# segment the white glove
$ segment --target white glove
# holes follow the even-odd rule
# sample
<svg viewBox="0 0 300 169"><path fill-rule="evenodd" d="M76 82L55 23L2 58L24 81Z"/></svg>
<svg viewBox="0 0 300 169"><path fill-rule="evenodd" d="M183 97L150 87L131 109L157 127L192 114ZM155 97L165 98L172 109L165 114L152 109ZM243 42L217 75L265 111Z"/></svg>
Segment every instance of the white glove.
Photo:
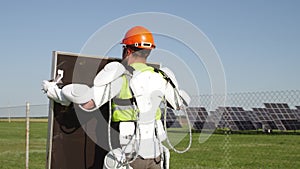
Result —
<svg viewBox="0 0 300 169"><path fill-rule="evenodd" d="M42 90L46 93L48 98L54 100L56 102L61 104L62 105L66 106L70 105L71 102L65 98L61 91L61 89L59 89L56 83L57 82L51 82L44 80L42 83L42 88L43 86Z"/></svg>
<svg viewBox="0 0 300 169"><path fill-rule="evenodd" d="M47 80L43 80L42 83L42 89L46 94L48 90L48 89L53 87L56 86L56 82L50 82Z"/></svg>

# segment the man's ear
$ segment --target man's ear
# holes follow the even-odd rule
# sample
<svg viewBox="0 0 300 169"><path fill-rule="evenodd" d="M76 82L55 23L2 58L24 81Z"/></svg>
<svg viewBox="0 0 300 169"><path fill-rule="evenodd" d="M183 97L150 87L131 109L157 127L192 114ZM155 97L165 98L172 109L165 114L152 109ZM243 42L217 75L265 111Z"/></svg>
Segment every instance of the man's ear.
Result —
<svg viewBox="0 0 300 169"><path fill-rule="evenodd" d="M131 48L127 48L127 55L129 55L133 53L134 52Z"/></svg>

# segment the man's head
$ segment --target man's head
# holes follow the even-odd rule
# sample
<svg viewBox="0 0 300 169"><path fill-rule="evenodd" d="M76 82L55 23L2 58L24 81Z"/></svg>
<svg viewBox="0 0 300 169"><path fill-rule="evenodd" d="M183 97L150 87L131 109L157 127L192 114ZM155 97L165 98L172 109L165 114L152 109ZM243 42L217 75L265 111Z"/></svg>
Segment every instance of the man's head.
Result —
<svg viewBox="0 0 300 169"><path fill-rule="evenodd" d="M151 32L147 29L141 26L136 26L127 31L124 38L121 43L124 44L123 49L122 59L130 64L136 62L140 62L145 63L147 58L150 54L151 50L155 48L154 40Z"/></svg>

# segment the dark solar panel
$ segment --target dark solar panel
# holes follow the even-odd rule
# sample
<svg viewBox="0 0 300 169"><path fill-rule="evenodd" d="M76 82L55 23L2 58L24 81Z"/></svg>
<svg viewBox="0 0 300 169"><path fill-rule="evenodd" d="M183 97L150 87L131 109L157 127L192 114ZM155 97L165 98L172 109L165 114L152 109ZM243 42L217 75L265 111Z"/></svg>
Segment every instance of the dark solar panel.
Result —
<svg viewBox="0 0 300 169"><path fill-rule="evenodd" d="M272 117L275 124L279 130L296 130L300 129L300 122L297 117L297 113L289 108L288 104L284 103L264 103L265 106L268 112L271 116Z"/></svg>
<svg viewBox="0 0 300 169"><path fill-rule="evenodd" d="M257 116L253 111L245 111L246 114L248 114L250 122L251 121L252 122L256 129L261 129L262 127L262 123Z"/></svg>
<svg viewBox="0 0 300 169"><path fill-rule="evenodd" d="M267 109L265 108L253 108L253 113L257 118L258 121L261 122L261 128L265 130L272 129L278 129L271 115L269 114Z"/></svg>
<svg viewBox="0 0 300 169"><path fill-rule="evenodd" d="M181 125L177 119L177 117L173 111L174 111L174 110L167 108L166 119L166 124L167 128L179 128L183 127ZM164 125L164 109L162 109L162 121Z"/></svg>
<svg viewBox="0 0 300 169"><path fill-rule="evenodd" d="M296 108L296 110L294 110L294 113L297 119L300 121L300 106L295 106Z"/></svg>
<svg viewBox="0 0 300 169"><path fill-rule="evenodd" d="M199 117L198 115L199 107L189 107L185 110L187 111L188 117L192 126L195 130L196 127L196 129L198 128L198 124L195 123L198 121Z"/></svg>
<svg viewBox="0 0 300 169"><path fill-rule="evenodd" d="M221 120L222 114L220 114L216 111L210 111L209 113L209 117L207 118L209 118L212 123L213 121L214 127L221 128L222 128L220 124L221 124Z"/></svg>
<svg viewBox="0 0 300 169"><path fill-rule="evenodd" d="M223 114L220 125L222 127L227 127L231 129L232 130L255 130L256 128L254 124L252 122L247 112L241 107L219 107L216 111Z"/></svg>
<svg viewBox="0 0 300 169"><path fill-rule="evenodd" d="M252 108L252 111L245 110L241 107L218 107L215 111L211 111L208 113L204 107L188 107L187 112L190 121L194 129L199 130L206 128L213 129L216 127L220 128L224 128L228 127L232 130L253 130L258 129L271 130L275 129L284 130L300 130L300 106L296 106L295 105L296 109L290 109L287 103L264 103L265 108ZM170 122L167 122L169 126L175 122L176 122L176 116L170 113L168 118Z"/></svg>
<svg viewBox="0 0 300 169"><path fill-rule="evenodd" d="M201 111L202 112L200 107L188 107L187 110L188 115L191 123L194 129L199 130L201 130L203 126L203 119L206 117L202 116L202 115Z"/></svg>
<svg viewBox="0 0 300 169"><path fill-rule="evenodd" d="M215 128L215 122L214 124L213 119L209 118L209 114L208 113L204 107L189 107L186 109L189 117L189 119L193 127L193 129L197 130L206 129L210 129Z"/></svg>

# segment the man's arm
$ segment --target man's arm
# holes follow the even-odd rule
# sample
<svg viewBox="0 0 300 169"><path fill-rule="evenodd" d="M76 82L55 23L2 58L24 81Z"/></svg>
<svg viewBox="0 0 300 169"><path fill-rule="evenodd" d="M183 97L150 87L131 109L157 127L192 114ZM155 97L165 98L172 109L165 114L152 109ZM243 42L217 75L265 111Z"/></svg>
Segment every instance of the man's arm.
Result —
<svg viewBox="0 0 300 169"><path fill-rule="evenodd" d="M93 111L97 109L114 97L118 94L121 89L122 85L122 78L121 78L125 71L125 69L123 65L117 62L111 62L104 67L96 76L94 79L94 86L90 87L84 84L71 84L67 85L60 89L55 82L43 81L42 85L43 87L43 91L47 94L48 98L54 100L54 101L63 105L68 105L72 102L79 105L79 107L86 111Z"/></svg>
<svg viewBox="0 0 300 169"><path fill-rule="evenodd" d="M71 101L79 105L79 107L88 112L93 111L99 108L104 104L117 95L121 89L123 81L122 76L124 74L125 70L124 66L118 62L111 62L104 67L96 76L94 79L94 85L90 88L85 85L81 84L72 84L65 86L62 90L64 96Z"/></svg>

